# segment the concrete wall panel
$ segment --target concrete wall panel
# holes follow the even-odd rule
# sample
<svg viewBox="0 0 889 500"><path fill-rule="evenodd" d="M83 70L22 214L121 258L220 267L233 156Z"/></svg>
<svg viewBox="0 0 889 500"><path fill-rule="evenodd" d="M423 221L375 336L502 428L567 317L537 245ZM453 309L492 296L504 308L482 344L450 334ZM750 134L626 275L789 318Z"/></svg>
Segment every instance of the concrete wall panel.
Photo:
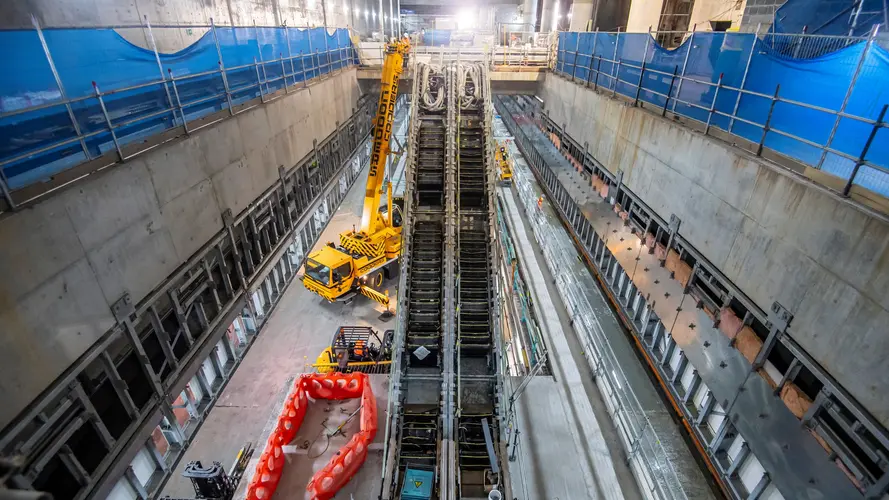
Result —
<svg viewBox="0 0 889 500"><path fill-rule="evenodd" d="M52 199L48 201L22 211L0 222L0 273L4 277L0 282L0 294L13 300L33 290L83 257L84 253L76 231L61 199Z"/></svg>
<svg viewBox="0 0 889 500"><path fill-rule="evenodd" d="M18 297L10 296L5 288L0 293L0 322L5 332L0 337L0 367L2 367L4 383L0 387L0 421L5 425L88 347L113 326L114 320L87 259L81 258L43 282L39 288Z"/></svg>
<svg viewBox="0 0 889 500"><path fill-rule="evenodd" d="M244 140L241 135L240 127L237 120L225 120L212 126L198 131L195 136L200 146L203 155L206 160L207 175L212 176L240 158L244 156Z"/></svg>
<svg viewBox="0 0 889 500"><path fill-rule="evenodd" d="M799 176L731 146L652 113L548 74L540 93L548 113L557 124L567 124L567 132L579 142L588 142L589 152L613 172L624 170L624 182L666 221L674 213L682 219L681 234L762 309L767 311L776 300L796 315L790 327L794 339L884 425L889 425L889 401L882 394L878 383L889 379L889 338L886 334L889 312L889 219L852 203Z"/></svg>
<svg viewBox="0 0 889 500"><path fill-rule="evenodd" d="M200 146L200 140L185 140L175 142L167 147L149 152L143 160L150 173L159 204L164 205L206 178L207 172L211 170L207 165L205 157Z"/></svg>
<svg viewBox="0 0 889 500"><path fill-rule="evenodd" d="M88 253L88 257L109 305L115 302L128 291L136 301L147 295L162 278L168 276L185 258L180 259L177 255L169 232L160 213L155 212L136 221L131 225Z"/></svg>
<svg viewBox="0 0 889 500"><path fill-rule="evenodd" d="M357 105L358 87L355 70L348 70L313 85L169 143L125 163L101 171L27 209L7 215L0 222L0 294L0 322L4 327L0 352L0 368L4 379L12 382L0 385L0 428L4 425L114 324L110 306L128 292L137 303L222 228L221 213L230 208L236 215L279 178L278 165L292 166L311 151L313 139L321 140L334 131L335 121L344 122ZM283 129L271 127L268 109L275 107L276 125L293 124Z"/></svg>
<svg viewBox="0 0 889 500"><path fill-rule="evenodd" d="M178 256L186 258L201 248L222 226L221 211L218 205L211 180L205 179L178 197L172 200L161 209L164 223L169 231L172 242Z"/></svg>
<svg viewBox="0 0 889 500"><path fill-rule="evenodd" d="M230 208L233 214L239 213L255 198L252 177L245 158L240 158L215 175L211 179L215 191L219 209L223 211Z"/></svg>

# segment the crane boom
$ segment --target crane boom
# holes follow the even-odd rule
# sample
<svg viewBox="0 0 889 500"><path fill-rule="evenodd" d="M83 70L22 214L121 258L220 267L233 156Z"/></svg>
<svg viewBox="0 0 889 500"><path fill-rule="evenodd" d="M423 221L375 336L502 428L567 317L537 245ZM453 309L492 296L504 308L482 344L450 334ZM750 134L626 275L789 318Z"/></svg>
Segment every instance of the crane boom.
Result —
<svg viewBox="0 0 889 500"><path fill-rule="evenodd" d="M382 70L380 97L374 122L375 130L365 194L365 198L359 232L369 235L377 231L377 217L381 195L381 191L385 177L385 169L390 147L390 141L394 117L395 105L397 97L399 77L403 70L403 63L404 55L408 49L408 43L404 41L395 41L386 45L386 54Z"/></svg>

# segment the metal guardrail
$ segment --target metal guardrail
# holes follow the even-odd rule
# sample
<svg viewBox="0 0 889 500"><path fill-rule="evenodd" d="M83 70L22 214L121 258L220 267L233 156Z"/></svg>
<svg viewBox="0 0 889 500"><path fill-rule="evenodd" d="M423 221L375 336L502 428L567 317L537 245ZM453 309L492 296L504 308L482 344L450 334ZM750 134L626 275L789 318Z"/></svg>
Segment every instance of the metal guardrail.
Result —
<svg viewBox="0 0 889 500"><path fill-rule="evenodd" d="M428 57L430 63L440 65L463 61L489 61L489 69L493 71L508 71L526 68L549 68L553 60L552 51L546 48L527 48L503 46L489 47L442 47L420 46L411 48L410 56L417 56ZM382 46L362 46L360 50L362 63L371 67L381 66L384 55Z"/></svg>
<svg viewBox="0 0 889 500"><path fill-rule="evenodd" d="M266 103L288 94L296 87L307 86L311 80L355 64L355 51L352 46L315 48L306 54L291 52L287 27L277 26L269 28L283 29L288 47L288 54L280 53L278 58L263 61L261 51L251 64L226 67L218 31L230 28L217 26L211 18L209 25L151 25L146 18L145 24L103 26L99 29L144 29L158 67L159 79L102 91L93 81L93 94L72 98L68 97L41 27L34 17L33 24L60 95L59 99L33 106L27 106L0 113L0 120L24 120L63 108L74 133L70 136L0 160L0 192L9 210L16 210L20 204L31 201L61 186L54 185L20 199L14 191L34 185L37 180L29 180L19 187L12 187L4 169L36 156L69 146L79 145L81 160L55 171L54 175L83 163L107 157L107 163L97 166L94 171L116 162L123 162L151 149L156 146L137 131L140 125L153 135L179 128L185 135L213 124L218 120L195 122L219 109L228 110L228 117L240 114L259 104ZM177 76L171 68L164 71L153 32L160 28L207 28L212 35L219 59L215 69ZM146 113L135 107L110 113L105 99L114 96L131 95L135 92L161 92L165 97L163 106ZM221 82L222 91L189 100L180 92L181 86L195 83L216 88ZM92 106L99 106L102 124L90 123L90 131L84 130L76 114ZM86 141L99 139L107 135L113 147L113 154L91 151ZM255 74L255 81L237 86L230 85L230 74L246 71ZM146 120L168 119L159 132ZM252 102L258 92L259 101Z"/></svg>
<svg viewBox="0 0 889 500"><path fill-rule="evenodd" d="M742 144L749 140L735 133L736 122L740 122L763 130L760 138L750 146L752 152L761 157L768 135L775 134L788 138L821 151L819 160L810 166L821 170L828 153L853 162L852 170L842 191L843 196L848 196L861 168L866 166L880 173L875 191L889 196L889 168L868 160L867 155L879 130L887 127L886 114L889 104L884 104L877 120L847 113L846 109L868 53L876 37L880 25L876 25L868 37L829 37L822 35L764 35L764 41L784 56L787 49L799 56L821 55L823 50L837 50L864 40L866 45L859 58L841 106L836 110L782 97L780 84L776 85L774 93L766 94L744 88L749 72L754 50L750 51L739 88L724 84L722 73L715 83L685 75L690 60L687 54L681 67L675 66L672 73L647 67L646 59L655 51L650 42L657 43L664 34L675 33L694 42L695 32L649 32L639 64L628 63L618 56L618 46L622 32L610 33L618 37L612 57L605 57L560 47L553 72L597 91L610 91L613 98L619 94L631 100L635 106L645 103L657 105L664 117L669 112L674 115L703 124L705 136L715 127L743 140ZM836 117L829 135L823 143L804 138L778 128L773 121L773 114L778 103L826 114ZM841 119L849 119L871 126L871 131L860 153L856 156L832 147ZM741 117L738 113L742 96L765 100L769 103L768 113L764 122L760 123ZM704 105L679 98L683 83L699 84L714 90L711 105ZM723 91L735 92L737 96L731 114L717 109L717 100ZM665 94L645 85L647 75L670 83ZM705 112L707 117L703 120L676 111L677 103ZM729 118L728 127L723 127L714 123L714 117ZM622 78L621 69L632 69L632 81ZM577 78L578 68L586 72L586 79ZM601 71L603 61L609 70ZM748 34L736 34L740 37L753 36Z"/></svg>
<svg viewBox="0 0 889 500"><path fill-rule="evenodd" d="M313 245L368 160L370 121L368 102L356 114L313 149L304 159L290 169L279 168L280 178L240 214L223 213L224 228L143 299L124 296L111 307L117 323L71 365L0 433L0 450L5 456L23 456L26 466L6 483L21 489L54 490L58 487L71 498L104 497L121 477L144 499L157 496L204 422L207 410L213 406ZM174 402L196 379L203 395L190 419L180 424L175 413L185 410ZM146 447L155 461L156 472L146 481L138 481L129 464L134 455ZM247 336L236 348L225 331L236 317L247 324ZM154 445L152 430L162 431L168 445L165 453ZM211 364L217 380L209 382L201 365ZM94 432L99 437L82 446L84 432ZM224 350L227 362L220 362L219 350ZM92 462L88 474L82 464Z"/></svg>
<svg viewBox="0 0 889 500"><path fill-rule="evenodd" d="M781 335L776 334L781 328L774 306L768 314L751 301L679 233L679 219L664 220L623 184L620 178L611 173L545 115L541 123L533 119L528 125L546 134L552 133L560 143L559 151L577 160L587 174L601 178L613 190L613 201L628 211L632 227L638 232L654 234L656 240L677 252L692 267L687 289L701 297L707 297L711 308L728 307L756 331L769 332L752 366L760 367L770 363L787 363L787 355L792 360L780 380L773 379L776 386L772 394L779 394L782 388L793 383L815 383L814 391L806 394L814 400L805 416L799 420L802 431L814 433L818 441L828 443L839 467L833 470L833 463L814 462L819 467L830 465L815 477L828 477L842 469L853 480L848 485L843 478L822 486L842 488L852 484L867 497L883 494L888 483L886 463L877 457L886 456L889 440L886 430L840 385L794 341L792 328ZM770 447L776 440L795 441L794 447L806 444L792 436L801 429L795 418L785 423L790 428L782 435L762 434L758 424L751 431L750 422L762 423L756 415L775 402L777 412L784 403L770 398L752 407L739 406L730 408L731 415L747 414L741 421L746 421L749 448L778 468L795 463L768 457ZM599 257L606 253L597 235L591 230L585 217L577 217L575 203L552 173L535 156L526 157L539 172L550 190L557 192L553 197L564 213L575 213L575 218L565 218L566 224L575 226L577 236L594 256L590 258L600 269L604 265ZM664 337L664 331L651 332L650 324L640 331L641 342L658 359L664 351L656 347L655 339ZM641 307L648 299L631 300L633 294L621 293L621 307L632 308L627 314L639 322ZM708 450L719 451L733 442L721 434L702 437ZM718 454L715 466L724 472L737 471L737 460L727 461ZM603 279L611 285L621 285L624 291L628 290L626 281L610 272L602 271ZM757 391L758 377L749 377L742 393L749 397ZM737 385L729 389L723 387L720 399L735 400ZM689 422L696 422L709 411L705 407L689 418ZM551 147L548 138L534 145L539 148ZM858 498L847 493L830 496L832 498ZM727 381L727 371L716 378ZM612 257L607 257L609 266L616 260ZM742 425L734 420L733 429ZM708 366L698 366L702 373Z"/></svg>
<svg viewBox="0 0 889 500"><path fill-rule="evenodd" d="M644 409L636 396L607 336L595 319L597 315L585 296L586 292L580 284L583 276L574 269L577 263L577 252L567 235L553 233L538 205L538 197L533 188L533 174L519 161L514 168L514 178L517 197L538 242L556 279L556 287L568 311L583 348L584 356L593 372L595 381L599 388L628 456L628 461L645 498L662 499L686 499L683 484ZM510 124L509 128L515 135L517 144L530 153L532 147L509 113L502 113L501 118ZM586 272L581 266L580 272Z"/></svg>

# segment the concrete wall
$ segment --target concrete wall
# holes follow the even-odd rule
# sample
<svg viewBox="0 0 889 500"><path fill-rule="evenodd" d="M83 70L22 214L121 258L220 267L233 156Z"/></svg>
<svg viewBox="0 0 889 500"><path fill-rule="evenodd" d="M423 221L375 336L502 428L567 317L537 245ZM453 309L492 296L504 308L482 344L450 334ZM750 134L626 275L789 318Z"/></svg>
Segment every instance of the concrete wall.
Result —
<svg viewBox="0 0 889 500"><path fill-rule="evenodd" d="M628 18L626 28L621 31L632 32L646 32L650 29L657 30L659 25L661 12L663 8L664 0L632 0L630 4Z"/></svg>
<svg viewBox="0 0 889 500"><path fill-rule="evenodd" d="M142 25L145 17L154 25L209 24L211 18L219 25L251 26L255 24L262 26L321 26L352 27L363 35L369 35L371 31L379 31L379 20L374 24L372 16L365 20L364 11L379 11L379 0L124 0L19 0L0 4L0 29L28 29L32 27L32 14L45 27L64 27L130 25ZM166 52L175 52L197 41L207 30L198 28L156 28L154 34L159 50ZM148 47L143 30L139 29L120 30L124 37L140 46ZM386 14L389 2L384 2Z"/></svg>
<svg viewBox="0 0 889 500"><path fill-rule="evenodd" d="M291 167L312 150L313 139L321 140L335 130L336 121L343 122L351 115L360 93L354 68L309 87L243 113L102 172L34 206L0 220L0 318L4 332L0 346L0 401L0 427L4 426L114 324L110 306L127 291L137 303L222 228L221 213L227 209L239 213L278 178L278 166Z"/></svg>
<svg viewBox="0 0 889 500"><path fill-rule="evenodd" d="M735 0L699 0L695 2L692 10L688 29L691 30L693 26L697 25L697 31L711 31L710 21L732 21L732 28L740 28L741 20L744 9L745 0L739 2Z"/></svg>
<svg viewBox="0 0 889 500"><path fill-rule="evenodd" d="M588 142L589 152L613 172L622 168L626 185L667 221L673 213L682 219L681 233L764 311L777 300L795 315L790 328L793 338L886 427L889 423L889 399L885 398L886 382L889 378L889 293L889 222L885 216L875 215L795 174L652 113L597 93L548 74L539 94L555 123L567 124L567 132L581 143Z"/></svg>

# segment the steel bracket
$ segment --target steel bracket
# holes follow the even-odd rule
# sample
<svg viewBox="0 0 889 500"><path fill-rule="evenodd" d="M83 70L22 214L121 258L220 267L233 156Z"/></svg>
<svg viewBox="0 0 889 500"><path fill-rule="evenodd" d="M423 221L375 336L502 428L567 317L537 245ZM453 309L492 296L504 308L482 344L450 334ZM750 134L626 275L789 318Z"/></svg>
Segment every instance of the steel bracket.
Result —
<svg viewBox="0 0 889 500"><path fill-rule="evenodd" d="M775 344L785 332L789 324L793 318L793 314L777 302L773 302L768 316L767 325L769 329L769 333L754 361L751 368L755 371L762 367Z"/></svg>
<svg viewBox="0 0 889 500"><path fill-rule="evenodd" d="M119 323L122 323L130 318L135 312L135 308L128 292L125 292L123 296L112 305L112 314Z"/></svg>

